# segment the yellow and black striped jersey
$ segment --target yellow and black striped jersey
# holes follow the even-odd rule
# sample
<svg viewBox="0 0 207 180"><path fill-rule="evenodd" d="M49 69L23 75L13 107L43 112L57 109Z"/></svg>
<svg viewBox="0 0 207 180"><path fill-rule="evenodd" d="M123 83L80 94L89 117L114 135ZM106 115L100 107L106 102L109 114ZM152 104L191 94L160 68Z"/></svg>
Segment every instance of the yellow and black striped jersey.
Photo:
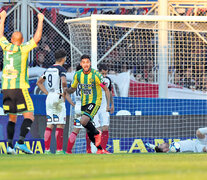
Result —
<svg viewBox="0 0 207 180"><path fill-rule="evenodd" d="M1 38L0 39L0 46L1 46L3 50L3 54L4 58L3 59L3 65L2 84L2 89L20 89L29 88L28 75L28 62L27 58L30 51L37 46L33 38L29 41L18 46L11 43L4 37L3 37Z"/></svg>
<svg viewBox="0 0 207 180"><path fill-rule="evenodd" d="M78 84L80 84L81 90L81 105L83 106L88 104L93 103L100 106L101 104L102 98L102 94L101 85L103 82L103 77L99 72L94 69L91 69L91 72L88 74L84 74L83 69L82 69L78 71L74 74L73 81L71 85L72 88L77 88Z"/></svg>

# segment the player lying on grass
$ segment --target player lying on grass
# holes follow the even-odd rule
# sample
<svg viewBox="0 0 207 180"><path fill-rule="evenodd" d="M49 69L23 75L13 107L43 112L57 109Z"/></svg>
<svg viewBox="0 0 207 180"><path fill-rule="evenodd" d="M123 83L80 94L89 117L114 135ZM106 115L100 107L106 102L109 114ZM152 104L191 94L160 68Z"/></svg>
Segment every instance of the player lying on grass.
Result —
<svg viewBox="0 0 207 180"><path fill-rule="evenodd" d="M193 140L187 139L189 140L183 140L176 142L176 147L174 147L173 148L174 142L172 146L172 144L164 143L160 144L157 146L147 143L146 144L147 147L155 150L155 152L167 153L168 152L194 152L196 153L207 152L207 127L204 128L200 128L196 131L196 135L197 139Z"/></svg>

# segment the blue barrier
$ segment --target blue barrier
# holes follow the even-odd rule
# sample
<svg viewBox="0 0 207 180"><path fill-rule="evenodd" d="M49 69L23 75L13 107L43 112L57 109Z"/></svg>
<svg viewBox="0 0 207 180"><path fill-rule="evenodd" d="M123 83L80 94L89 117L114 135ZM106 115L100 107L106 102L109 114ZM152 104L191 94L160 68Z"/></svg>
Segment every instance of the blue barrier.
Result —
<svg viewBox="0 0 207 180"><path fill-rule="evenodd" d="M159 138L115 138L109 138L109 140L106 148L109 152L114 153L141 153L154 152L154 150L148 149L146 148L145 143L151 143L157 145L162 143L167 142L170 144L172 142L176 142L181 140L190 139L190 138L175 139ZM32 150L34 154L40 154L44 153L45 149L44 140L42 139L27 139L25 142L28 148ZM79 143L78 142L79 146L73 148L75 153L80 152L78 153L86 153L86 149L82 149L84 150L81 152L80 151L80 146L83 147L85 147L85 140L84 138L82 139L78 139ZM6 153L7 143L7 141L3 140L4 141L0 141L0 154L2 154ZM16 153L23 153L20 151ZM81 145L79 144L82 143Z"/></svg>
<svg viewBox="0 0 207 180"><path fill-rule="evenodd" d="M151 98L147 98L125 97L114 97L115 111L112 115L116 115L118 111L124 110L129 111L130 115L135 115L135 111L140 111L142 116L143 115L170 115L174 112L178 113L180 115L206 115L207 113L207 100L181 99L169 99ZM35 110L34 113L36 115L45 115L46 113L45 105L46 95L31 95L31 97L33 101ZM70 105L67 101L66 103L67 115L70 115ZM0 107L2 107L2 94L0 94Z"/></svg>
<svg viewBox="0 0 207 180"><path fill-rule="evenodd" d="M26 138L25 143L30 150L31 148L31 151L35 154L43 154L45 149L44 139L27 139ZM1 141L0 142L0 154L6 154L7 152L7 141L5 140ZM17 151L17 154L25 154L20 151ZM14 140L14 144L16 141L17 140Z"/></svg>

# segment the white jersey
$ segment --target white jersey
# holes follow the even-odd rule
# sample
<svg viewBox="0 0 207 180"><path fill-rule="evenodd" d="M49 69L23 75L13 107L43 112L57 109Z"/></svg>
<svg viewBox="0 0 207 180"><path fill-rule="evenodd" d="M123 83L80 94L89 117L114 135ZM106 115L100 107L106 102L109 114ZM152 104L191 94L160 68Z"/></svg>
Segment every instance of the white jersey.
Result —
<svg viewBox="0 0 207 180"><path fill-rule="evenodd" d="M75 104L75 115L76 115L80 116L81 114L81 88L79 84L78 85L76 91L72 94L74 94Z"/></svg>
<svg viewBox="0 0 207 180"><path fill-rule="evenodd" d="M75 96L75 102L79 104L80 103L81 105L81 87L79 83L77 87L77 88L74 94Z"/></svg>
<svg viewBox="0 0 207 180"><path fill-rule="evenodd" d="M177 142L179 145L180 143L180 152L203 152L203 148L206 147L207 147L207 137L206 135L204 139L187 140L185 140Z"/></svg>
<svg viewBox="0 0 207 180"><path fill-rule="evenodd" d="M42 76L43 79L45 79L45 86L49 93L52 92L63 93L62 83L61 81L61 77L64 76L66 77L66 72L65 68L59 65L54 64L54 65L50 67L46 70Z"/></svg>
<svg viewBox="0 0 207 180"><path fill-rule="evenodd" d="M107 76L103 78L103 80L105 84L109 90L110 91L112 91L112 84L111 79ZM107 102L105 92L102 87L102 100L101 107L105 107L104 108L107 106Z"/></svg>
<svg viewBox="0 0 207 180"><path fill-rule="evenodd" d="M66 77L66 70L62 66L58 65L55 64L47 69L42 76L43 79L45 79L45 86L48 91L48 94L46 100L46 106L47 120L47 124L65 124L66 122L66 112L65 103L63 97L59 94L64 92L63 91L61 77L64 76Z"/></svg>
<svg viewBox="0 0 207 180"><path fill-rule="evenodd" d="M109 112L106 112L107 101L106 98L105 92L102 88L102 102L100 108L97 113L94 117L93 122L94 122L96 127L107 126L109 126L110 122L110 117ZM103 77L104 84L106 85L110 92L111 90L112 92L112 83L110 78L109 77L105 77L104 79Z"/></svg>

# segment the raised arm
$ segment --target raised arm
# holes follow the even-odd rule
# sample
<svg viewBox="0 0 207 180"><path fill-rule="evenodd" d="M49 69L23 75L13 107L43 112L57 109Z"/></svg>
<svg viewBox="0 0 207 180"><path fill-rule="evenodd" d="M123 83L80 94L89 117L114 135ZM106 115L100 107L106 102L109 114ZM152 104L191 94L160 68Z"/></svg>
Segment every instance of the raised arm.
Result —
<svg viewBox="0 0 207 180"><path fill-rule="evenodd" d="M5 10L3 10L0 14L0 21L1 19L0 24L0 37L1 39L4 35L4 25L6 17L7 14Z"/></svg>
<svg viewBox="0 0 207 180"><path fill-rule="evenodd" d="M33 38L34 38L35 43L38 44L38 43L41 39L42 35L43 25L44 15L41 13L40 12L37 16L38 18L38 22L37 29Z"/></svg>

